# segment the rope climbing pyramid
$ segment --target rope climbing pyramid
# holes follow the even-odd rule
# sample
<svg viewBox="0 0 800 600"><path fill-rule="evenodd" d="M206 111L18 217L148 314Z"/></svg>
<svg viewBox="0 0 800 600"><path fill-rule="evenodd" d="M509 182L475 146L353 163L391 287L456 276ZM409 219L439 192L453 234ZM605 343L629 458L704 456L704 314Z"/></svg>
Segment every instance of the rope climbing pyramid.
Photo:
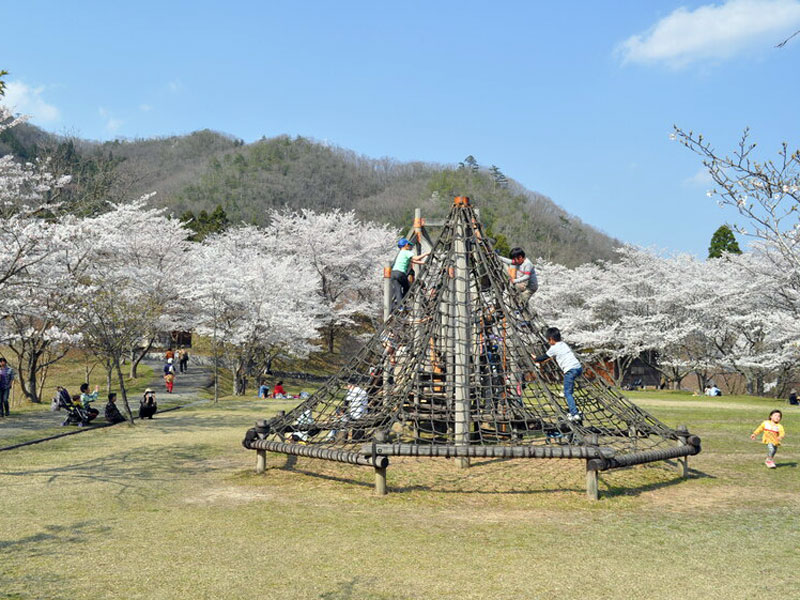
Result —
<svg viewBox="0 0 800 600"><path fill-rule="evenodd" d="M538 365L532 359L545 348L544 326L518 296L467 198L457 197L425 264L420 265L414 281L401 303L390 310L387 299L384 325L349 363L306 401L268 421L261 421L245 435L244 447L258 451L257 471L264 471L266 450L375 467L377 493L385 493L386 468L391 456L440 457L455 458L460 466L468 467L471 458L585 459L588 495L597 498L597 471L675 458L685 477L688 469L686 457L700 452L700 440L685 428L671 429L629 401L607 384L593 366L584 364L584 376L576 380L575 397L583 419L571 420L561 388L563 374L554 360ZM421 239L420 227L415 223L416 238ZM385 286L389 287L389 273L385 273Z"/></svg>

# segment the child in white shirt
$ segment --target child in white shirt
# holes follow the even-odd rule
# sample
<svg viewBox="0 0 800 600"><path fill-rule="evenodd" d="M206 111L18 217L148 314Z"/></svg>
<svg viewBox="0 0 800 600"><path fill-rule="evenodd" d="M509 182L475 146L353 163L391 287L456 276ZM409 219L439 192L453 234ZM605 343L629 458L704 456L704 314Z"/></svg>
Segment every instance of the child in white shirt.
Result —
<svg viewBox="0 0 800 600"><path fill-rule="evenodd" d="M560 332L557 328L551 327L545 333L550 348L544 354L534 358L535 363L542 363L554 358L564 374L563 383L564 394L569 410L569 421L582 421L582 416L578 409L573 395L575 379L583 373L581 364L568 345L562 341Z"/></svg>

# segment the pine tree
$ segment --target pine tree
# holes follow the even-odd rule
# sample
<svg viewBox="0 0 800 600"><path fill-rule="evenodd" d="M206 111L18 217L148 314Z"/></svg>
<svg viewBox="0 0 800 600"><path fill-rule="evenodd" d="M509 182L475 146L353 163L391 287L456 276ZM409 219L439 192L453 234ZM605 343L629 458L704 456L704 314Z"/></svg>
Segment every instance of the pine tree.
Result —
<svg viewBox="0 0 800 600"><path fill-rule="evenodd" d="M720 258L724 253L741 254L742 252L730 227L726 225L722 225L716 230L711 239L709 250L708 258Z"/></svg>

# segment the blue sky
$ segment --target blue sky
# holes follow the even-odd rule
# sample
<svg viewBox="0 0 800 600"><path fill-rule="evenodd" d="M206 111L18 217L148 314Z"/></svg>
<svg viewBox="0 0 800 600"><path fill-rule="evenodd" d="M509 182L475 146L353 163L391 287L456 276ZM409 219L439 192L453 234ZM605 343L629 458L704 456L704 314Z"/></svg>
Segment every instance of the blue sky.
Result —
<svg viewBox="0 0 800 600"><path fill-rule="evenodd" d="M774 46L800 28L800 0L730 0L726 2L611 1L607 2L265 2L33 2L1 28L0 67L10 71L7 101L47 130L95 139L165 136L209 127L250 141L285 133L325 140L368 156L455 164L471 153L485 166L494 164L527 187L544 194L581 219L628 243L705 256L713 230L736 216L705 196L710 186L698 157L668 138L673 124L702 132L719 150L732 150L744 127L749 126L763 158L775 157L780 141L799 147L800 35L778 50Z"/></svg>

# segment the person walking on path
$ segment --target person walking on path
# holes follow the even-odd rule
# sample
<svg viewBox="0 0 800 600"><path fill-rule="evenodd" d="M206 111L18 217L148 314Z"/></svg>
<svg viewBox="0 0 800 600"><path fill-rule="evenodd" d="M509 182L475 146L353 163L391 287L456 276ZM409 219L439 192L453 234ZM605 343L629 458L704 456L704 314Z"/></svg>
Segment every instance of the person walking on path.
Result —
<svg viewBox="0 0 800 600"><path fill-rule="evenodd" d="M751 440L754 440L758 434L763 432L762 439L762 443L767 445L767 456L764 462L768 468L776 468L774 457L785 435L784 427L780 423L782 416L782 412L776 409L771 412L768 419L762 422L750 436Z"/></svg>
<svg viewBox="0 0 800 600"><path fill-rule="evenodd" d="M167 393L172 393L173 389L174 382L175 376L175 369L173 363L173 359L169 358L164 366L163 370L166 389Z"/></svg>
<svg viewBox="0 0 800 600"><path fill-rule="evenodd" d="M413 251L413 243L404 237L398 241L397 245L400 250L393 264L391 272L392 312L400 304L411 286L408 276L410 270L413 264L423 264L430 253L415 255Z"/></svg>
<svg viewBox="0 0 800 600"><path fill-rule="evenodd" d="M0 357L0 417L6 417L10 415L9 395L14 380L15 374L12 368L8 365L5 357Z"/></svg>
<svg viewBox="0 0 800 600"><path fill-rule="evenodd" d="M179 368L180 373L183 374L187 372L187 367L189 358L189 354L187 348L181 347L178 352Z"/></svg>

